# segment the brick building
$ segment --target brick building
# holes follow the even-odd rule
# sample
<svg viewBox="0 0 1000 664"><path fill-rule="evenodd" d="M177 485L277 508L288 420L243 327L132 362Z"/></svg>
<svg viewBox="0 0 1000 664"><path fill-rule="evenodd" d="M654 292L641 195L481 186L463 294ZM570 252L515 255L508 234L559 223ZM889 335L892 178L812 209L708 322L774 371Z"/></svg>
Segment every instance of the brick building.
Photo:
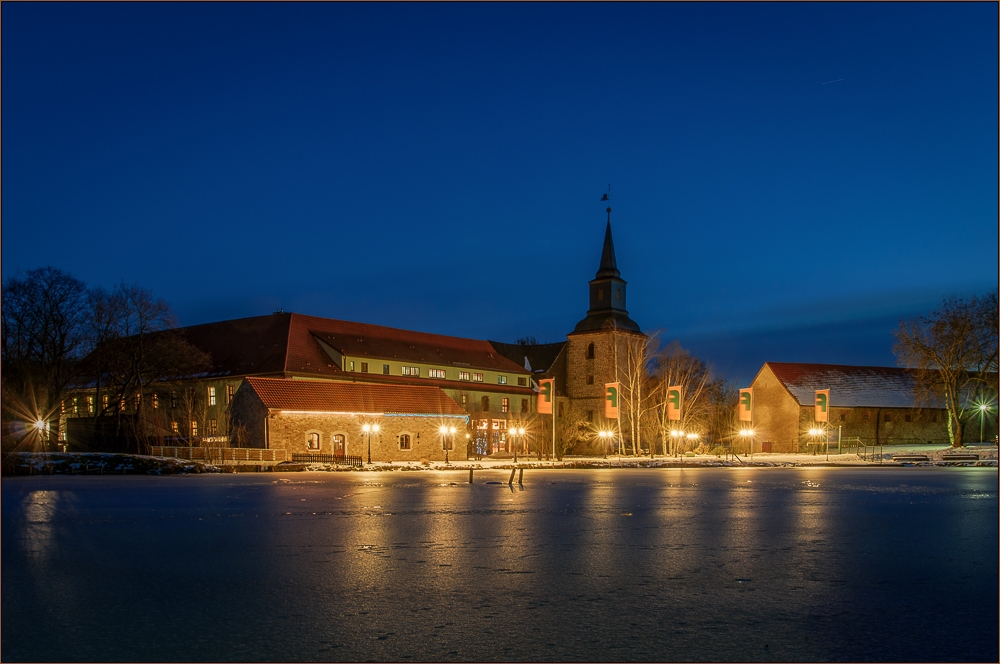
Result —
<svg viewBox="0 0 1000 664"><path fill-rule="evenodd" d="M774 452L805 451L812 440L808 430L820 427L814 420L815 390L830 389L829 423L830 439L835 441L839 435L846 439L859 438L868 444L948 443L947 414L943 408L921 407L915 402L912 371L903 368L767 362L759 371L750 386L753 390L753 426L756 441L771 444Z"/></svg>
<svg viewBox="0 0 1000 664"><path fill-rule="evenodd" d="M466 435L469 415L439 387L250 377L245 379L233 399L230 410L232 429L242 446L285 450L289 459L295 454L357 456L377 462L466 459Z"/></svg>

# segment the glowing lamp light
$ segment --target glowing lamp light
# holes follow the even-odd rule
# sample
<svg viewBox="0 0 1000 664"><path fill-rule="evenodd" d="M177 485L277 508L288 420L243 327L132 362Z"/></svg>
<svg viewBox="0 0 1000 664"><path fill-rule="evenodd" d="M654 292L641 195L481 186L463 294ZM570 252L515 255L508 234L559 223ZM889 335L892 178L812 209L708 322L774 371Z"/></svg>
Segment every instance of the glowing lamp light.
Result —
<svg viewBox="0 0 1000 664"><path fill-rule="evenodd" d="M814 436L822 435L823 432L822 429L815 429L815 428L809 430L809 435Z"/></svg>
<svg viewBox="0 0 1000 664"><path fill-rule="evenodd" d="M41 420L37 420L33 425L36 430L40 431L44 430L46 424L45 422Z"/></svg>
<svg viewBox="0 0 1000 664"><path fill-rule="evenodd" d="M687 433L687 438L691 440L695 440L699 438L699 435L696 433L689 433L688 435Z"/></svg>
<svg viewBox="0 0 1000 664"><path fill-rule="evenodd" d="M741 436L752 436L754 432L752 429L744 429L739 432L740 437Z"/></svg>
<svg viewBox="0 0 1000 664"><path fill-rule="evenodd" d="M986 404L980 404L979 409L982 411L984 411L988 410L988 405Z"/></svg>
<svg viewBox="0 0 1000 664"><path fill-rule="evenodd" d="M604 430L601 430L598 435L602 438L608 438L612 436L612 432Z"/></svg>

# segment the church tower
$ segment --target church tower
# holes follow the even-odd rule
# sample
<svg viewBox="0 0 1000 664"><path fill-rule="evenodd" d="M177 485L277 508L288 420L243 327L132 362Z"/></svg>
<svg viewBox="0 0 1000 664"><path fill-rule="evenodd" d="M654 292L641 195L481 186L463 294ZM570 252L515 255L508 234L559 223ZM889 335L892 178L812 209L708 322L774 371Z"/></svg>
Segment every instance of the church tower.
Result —
<svg viewBox="0 0 1000 664"><path fill-rule="evenodd" d="M570 406L568 414L572 421L599 426L603 421L605 383L621 381L627 366L630 345L634 346L646 338L638 325L628 315L626 307L626 283L618 269L613 243L609 209L609 215L600 262L595 278L589 282L589 307L587 314L567 337L565 352L566 372L566 392Z"/></svg>

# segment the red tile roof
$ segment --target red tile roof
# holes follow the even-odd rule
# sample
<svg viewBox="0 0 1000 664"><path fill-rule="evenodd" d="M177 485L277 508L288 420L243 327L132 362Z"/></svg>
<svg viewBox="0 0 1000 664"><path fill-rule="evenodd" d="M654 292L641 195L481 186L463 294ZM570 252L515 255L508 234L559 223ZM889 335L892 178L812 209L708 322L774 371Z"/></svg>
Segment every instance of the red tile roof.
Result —
<svg viewBox="0 0 1000 664"><path fill-rule="evenodd" d="M885 407L916 408L913 371L905 368L773 362L767 362L764 366L769 368L800 405L811 406L815 399L815 389L830 389L830 405L838 407Z"/></svg>
<svg viewBox="0 0 1000 664"><path fill-rule="evenodd" d="M436 387L379 384L349 383L337 381L300 380L248 377L245 384L256 393L267 407L273 409L315 412L343 412L373 414L401 414L467 416L466 412L442 390Z"/></svg>
<svg viewBox="0 0 1000 664"><path fill-rule="evenodd" d="M210 373L215 376L272 374L276 375L307 374L321 376L344 375L342 371L321 346L319 339L350 357L384 359L526 374L525 368L500 354L488 341L461 338L283 312L270 315L211 323L181 328L189 342L211 355L213 368Z"/></svg>

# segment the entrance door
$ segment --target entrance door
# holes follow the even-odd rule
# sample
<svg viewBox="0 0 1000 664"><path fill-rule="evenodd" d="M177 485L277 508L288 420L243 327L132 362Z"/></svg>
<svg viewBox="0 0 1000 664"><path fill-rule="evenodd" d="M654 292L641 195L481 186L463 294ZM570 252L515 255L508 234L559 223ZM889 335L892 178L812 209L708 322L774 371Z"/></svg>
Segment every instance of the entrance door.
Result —
<svg viewBox="0 0 1000 664"><path fill-rule="evenodd" d="M344 435L338 434L333 434L333 454L337 456L345 456L346 452L346 440Z"/></svg>

